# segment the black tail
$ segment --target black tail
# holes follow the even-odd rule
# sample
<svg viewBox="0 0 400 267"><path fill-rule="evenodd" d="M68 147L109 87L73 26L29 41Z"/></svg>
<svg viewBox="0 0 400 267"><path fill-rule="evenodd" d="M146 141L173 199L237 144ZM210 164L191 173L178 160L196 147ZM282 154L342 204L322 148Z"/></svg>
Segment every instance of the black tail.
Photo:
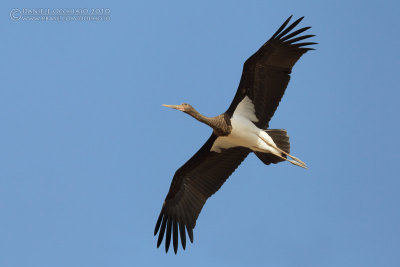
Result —
<svg viewBox="0 0 400 267"><path fill-rule="evenodd" d="M287 135L287 131L283 129L269 129L265 131L267 132L267 134L272 138L277 147L281 149L287 153L290 154L290 147L289 136ZM254 152L259 159L265 164L268 165L272 163L276 164L284 160L270 153ZM283 157L286 158L286 155L282 154Z"/></svg>

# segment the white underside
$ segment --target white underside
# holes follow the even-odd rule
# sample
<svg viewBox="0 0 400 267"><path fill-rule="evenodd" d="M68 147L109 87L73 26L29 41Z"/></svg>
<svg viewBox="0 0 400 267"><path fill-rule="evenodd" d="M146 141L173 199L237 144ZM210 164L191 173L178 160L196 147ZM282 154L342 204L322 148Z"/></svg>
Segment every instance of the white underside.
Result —
<svg viewBox="0 0 400 267"><path fill-rule="evenodd" d="M253 122L258 122L255 112L254 106L251 100L246 96L238 105L231 118L232 131L228 136L218 137L215 141L210 151L221 153L221 149L226 149L239 146L246 147L254 151L271 153L281 155L275 148L271 146L276 146L271 137L263 130L257 127Z"/></svg>

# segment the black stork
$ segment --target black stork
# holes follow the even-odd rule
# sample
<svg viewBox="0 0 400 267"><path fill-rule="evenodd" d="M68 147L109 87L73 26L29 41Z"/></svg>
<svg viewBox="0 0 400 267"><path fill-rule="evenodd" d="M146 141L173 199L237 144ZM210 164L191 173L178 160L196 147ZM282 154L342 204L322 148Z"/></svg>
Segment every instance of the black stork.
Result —
<svg viewBox="0 0 400 267"><path fill-rule="evenodd" d="M302 55L313 48L308 47L315 42L298 42L315 35L299 35L312 27L305 27L289 33L304 17L300 18L287 27L292 16L290 16L266 43L244 63L241 79L237 92L230 106L226 112L216 117L206 117L197 112L191 105L184 103L180 105L164 105L184 112L198 120L210 126L213 130L211 136L195 155L176 171L155 227L154 236L159 232L157 247L161 244L165 233L165 249L168 253L172 235L174 251L177 254L178 246L178 234L180 235L181 243L184 250L186 246L186 231L191 242L193 243L193 230L201 210L207 199L217 191L247 156L253 151L264 164L278 163L285 160L306 169L305 163L290 154L290 145L286 130L267 129L270 120L278 106L288 84L292 68Z"/></svg>

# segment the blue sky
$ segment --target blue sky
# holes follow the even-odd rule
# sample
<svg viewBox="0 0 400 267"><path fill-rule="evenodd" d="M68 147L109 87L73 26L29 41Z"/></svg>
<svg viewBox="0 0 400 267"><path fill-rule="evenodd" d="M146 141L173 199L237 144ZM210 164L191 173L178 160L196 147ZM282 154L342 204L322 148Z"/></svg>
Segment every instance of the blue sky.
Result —
<svg viewBox="0 0 400 267"><path fill-rule="evenodd" d="M52 1L2 1L1 6L0 123L0 266L9 266L212 266L400 266L400 234L399 155L399 95L400 44L398 15L400 5L394 1L195 1L144 1L138 2L72 1L56 3ZM224 112L232 100L239 81L243 62L265 42L291 13L295 18L305 16L301 26L313 26L311 33L316 34L317 50L306 54L295 66L290 84L270 126L287 129L291 138L292 152L308 164L308 171L286 163L266 167L253 155L248 157L216 195L209 199L198 220L194 233L194 243L176 255L157 248L153 232L155 222L174 173L208 138L210 129L184 114L160 106L188 102L205 115L214 116ZM9 14L12 8L110 8L111 22L46 22L12 21Z"/></svg>

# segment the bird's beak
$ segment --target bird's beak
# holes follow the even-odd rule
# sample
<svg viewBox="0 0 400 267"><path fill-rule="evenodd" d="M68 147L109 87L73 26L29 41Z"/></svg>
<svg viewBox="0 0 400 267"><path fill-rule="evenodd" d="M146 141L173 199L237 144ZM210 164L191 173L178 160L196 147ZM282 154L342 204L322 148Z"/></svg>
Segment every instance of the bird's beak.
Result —
<svg viewBox="0 0 400 267"><path fill-rule="evenodd" d="M182 111L183 111L183 109L182 105L173 105L161 104L164 106L170 108L176 109Z"/></svg>

